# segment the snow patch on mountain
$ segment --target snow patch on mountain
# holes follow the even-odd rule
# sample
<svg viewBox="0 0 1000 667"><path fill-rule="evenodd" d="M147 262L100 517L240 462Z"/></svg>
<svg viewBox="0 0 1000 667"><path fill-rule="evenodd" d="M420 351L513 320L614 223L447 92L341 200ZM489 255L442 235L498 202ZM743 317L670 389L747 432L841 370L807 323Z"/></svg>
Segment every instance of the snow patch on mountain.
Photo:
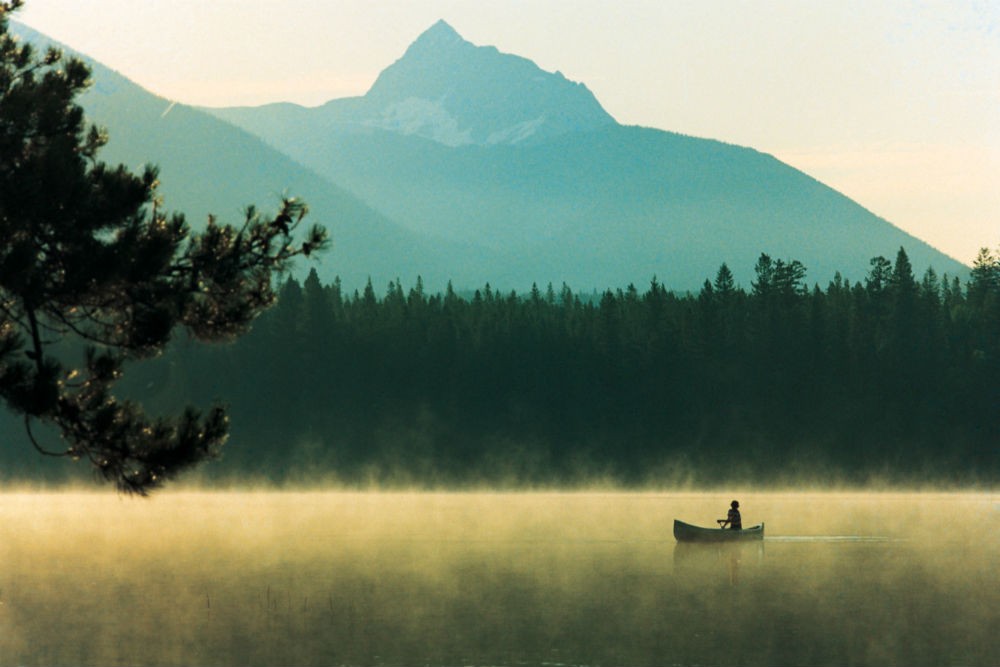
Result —
<svg viewBox="0 0 1000 667"><path fill-rule="evenodd" d="M445 98L432 100L416 97L409 97L404 100L388 105L378 117L366 119L361 122L363 126L385 130L400 134L420 136L448 146L455 147L477 144L492 145L508 145L520 143L528 139L545 126L546 118L544 114L536 118L517 123L505 128L493 131L482 141L477 141L471 128L461 126L461 121L448 110Z"/></svg>
<svg viewBox="0 0 1000 667"><path fill-rule="evenodd" d="M543 115L537 118L519 123L503 130L495 131L489 135L484 143L488 145L509 144L516 144L525 141L541 129L544 125L547 117Z"/></svg>
<svg viewBox="0 0 1000 667"><path fill-rule="evenodd" d="M456 147L473 143L470 129L461 130L458 120L448 112L443 99L435 101L414 97L410 97L401 101L388 105L379 117L365 121L364 125L391 131L406 135L418 135L445 145Z"/></svg>

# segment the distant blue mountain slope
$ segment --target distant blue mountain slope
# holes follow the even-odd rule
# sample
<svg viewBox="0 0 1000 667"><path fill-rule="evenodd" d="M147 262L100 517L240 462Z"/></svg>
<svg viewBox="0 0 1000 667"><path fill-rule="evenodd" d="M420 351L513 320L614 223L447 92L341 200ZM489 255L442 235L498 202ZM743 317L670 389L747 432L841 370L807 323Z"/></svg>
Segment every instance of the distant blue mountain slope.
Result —
<svg viewBox="0 0 1000 667"><path fill-rule="evenodd" d="M824 283L838 270L851 280L863 279L875 254L891 258L904 246L917 272L933 266L939 274L965 274L964 266L798 170L754 150L647 128L623 127L612 120L585 87L544 72L525 59L467 43L442 21L421 35L399 60L384 71L365 96L332 101L315 109L290 105L208 110L219 117L240 126L363 198L374 208L413 231L478 248L508 253L499 266L482 265L482 279L515 285L564 281L581 290L645 282L653 276L677 289L696 289L725 261L747 287L757 258L762 251L780 259L797 259L807 265L810 280ZM504 133L499 129L520 127L529 118L545 118L531 134ZM415 114L410 123L388 123L407 103ZM501 134L511 140L490 141Z"/></svg>
<svg viewBox="0 0 1000 667"><path fill-rule="evenodd" d="M201 224L209 212L234 223L247 203L272 210L284 193L307 199L314 219L330 228L334 246L317 267L325 281L341 276L347 289L360 289L370 276L379 292L394 278L411 285L419 274L430 289L442 289L450 279L457 288L492 286L524 290L534 282L585 290L645 284L654 276L673 289L695 290L726 261L745 287L760 252L805 263L809 280L824 283L838 270L851 280L862 280L874 254L892 258L902 245L918 273L932 265L939 274L965 274L966 268L801 172L757 151L652 129L621 126L608 116L585 87L541 70L527 60L466 43L443 21L426 32L376 82L367 95L307 109L286 103L255 108L200 110L158 97L92 60L95 85L81 100L90 118L109 129L111 140L101 157L139 169L145 163L159 164L166 207L186 212L193 225ZM402 107L430 109L423 122L398 123ZM52 41L22 26L14 27L24 38L44 44Z"/></svg>
<svg viewBox="0 0 1000 667"><path fill-rule="evenodd" d="M99 156L106 162L124 164L137 171L145 164L156 164L160 169L161 192L166 208L184 212L192 226L202 226L211 212L222 222L239 223L246 205L253 203L262 211L275 211L283 195L302 197L310 207L310 220L328 227L333 247L319 257L318 263L302 262L299 271L315 266L326 282L339 275L348 289L362 288L370 276L380 292L395 277L411 284L421 274L430 285L443 287L452 274L436 273L458 255L463 257L454 270L470 270L487 260L479 253L401 227L347 191L249 133L200 110L159 97L91 59L82 56L92 68L94 85L80 100L90 121L107 128L111 139ZM12 24L17 35L41 46L58 43L24 26Z"/></svg>

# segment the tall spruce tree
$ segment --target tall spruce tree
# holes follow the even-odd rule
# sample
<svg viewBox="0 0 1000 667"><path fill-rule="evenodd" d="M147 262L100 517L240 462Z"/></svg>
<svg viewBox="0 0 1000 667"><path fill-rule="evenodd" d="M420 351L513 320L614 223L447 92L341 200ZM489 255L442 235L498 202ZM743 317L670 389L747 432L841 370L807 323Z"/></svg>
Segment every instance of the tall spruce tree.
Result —
<svg viewBox="0 0 1000 667"><path fill-rule="evenodd" d="M253 318L274 301L272 274L285 270L294 256L307 255L326 244L325 232L320 226L296 235L307 208L300 202L286 198L275 217L265 217L250 207L238 228L209 220L203 233L193 233L181 214L164 214L157 193L157 170L149 166L139 175L98 161L97 154L106 141L105 131L87 124L76 98L89 86L88 66L53 49L39 55L29 44L21 44L9 31L9 16L23 4L23 0L0 1L0 395L11 409L24 416L27 439L42 454L89 460L99 475L125 491L143 494L182 471L214 455L226 438L229 423L224 408L212 407L204 416L191 407L177 418L150 418L138 404L116 398L112 390L127 360L151 357L161 352L178 326L204 342L228 339L245 332ZM39 432L38 423L56 428Z"/></svg>
<svg viewBox="0 0 1000 667"><path fill-rule="evenodd" d="M971 303L978 308L992 295L1000 294L1000 256L995 257L988 248L982 247L973 263L968 286L968 296Z"/></svg>

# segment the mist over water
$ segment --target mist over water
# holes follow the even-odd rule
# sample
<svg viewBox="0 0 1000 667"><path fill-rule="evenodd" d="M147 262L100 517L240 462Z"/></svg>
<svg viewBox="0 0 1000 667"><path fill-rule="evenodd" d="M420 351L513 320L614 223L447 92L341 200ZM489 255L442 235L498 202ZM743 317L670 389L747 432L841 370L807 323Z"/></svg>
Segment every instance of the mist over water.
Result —
<svg viewBox="0 0 1000 667"><path fill-rule="evenodd" d="M0 501L0 664L187 665L619 664L994 665L1000 661L1000 642L995 633L1000 605L996 574L1000 545L998 497L987 493L536 493L166 492L145 501L93 493L6 493ZM733 496L740 500L745 525L767 522L764 542L714 546L677 544L670 533L674 517L707 527L723 516Z"/></svg>

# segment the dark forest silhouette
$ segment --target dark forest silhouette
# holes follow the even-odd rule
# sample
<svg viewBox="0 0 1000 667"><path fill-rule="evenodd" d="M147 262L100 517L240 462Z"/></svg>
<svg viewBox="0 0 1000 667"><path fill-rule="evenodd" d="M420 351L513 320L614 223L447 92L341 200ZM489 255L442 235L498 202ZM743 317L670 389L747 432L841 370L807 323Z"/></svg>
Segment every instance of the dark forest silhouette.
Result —
<svg viewBox="0 0 1000 667"><path fill-rule="evenodd" d="M863 283L835 279L825 288L807 286L804 265L760 255L750 289L736 285L726 264L697 294L675 295L654 279L644 292L633 287L584 297L567 288L500 293L487 286L470 294L426 294L420 281L408 291L396 280L379 296L370 283L362 293L344 294L338 283L323 286L314 271L303 283L287 280L276 307L263 315L248 336L227 347L175 346L161 362L132 374L146 399L166 410L182 397L202 402L224 395L231 402L234 439L212 474L251 474L275 481L328 473L348 482L375 479L431 483L575 483L598 476L629 484L689 478L702 483L740 479L773 484L802 474L814 480L971 482L995 480L1000 466L1000 263L984 249L966 284L928 271L917 281L902 248L893 262L878 256Z"/></svg>

